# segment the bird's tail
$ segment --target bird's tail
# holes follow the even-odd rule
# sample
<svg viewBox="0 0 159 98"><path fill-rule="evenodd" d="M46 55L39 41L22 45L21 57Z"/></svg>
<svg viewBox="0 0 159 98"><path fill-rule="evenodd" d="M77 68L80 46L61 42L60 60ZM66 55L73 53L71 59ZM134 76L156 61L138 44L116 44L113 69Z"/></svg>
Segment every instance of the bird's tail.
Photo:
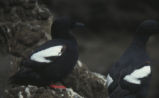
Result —
<svg viewBox="0 0 159 98"><path fill-rule="evenodd" d="M21 68L19 71L9 78L9 82L12 84L19 85L29 85L27 84L32 85L40 85L40 83L42 83L40 76L35 72L30 69L26 68Z"/></svg>

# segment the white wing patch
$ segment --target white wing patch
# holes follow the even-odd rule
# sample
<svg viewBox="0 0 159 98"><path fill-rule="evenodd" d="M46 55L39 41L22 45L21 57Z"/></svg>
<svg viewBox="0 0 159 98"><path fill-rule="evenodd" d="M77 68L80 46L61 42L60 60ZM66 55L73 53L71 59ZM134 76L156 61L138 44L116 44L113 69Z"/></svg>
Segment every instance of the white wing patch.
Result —
<svg viewBox="0 0 159 98"><path fill-rule="evenodd" d="M60 56L62 55L62 51L61 51L63 47L62 45L58 45L60 46L55 46L48 48L44 50L42 50L33 54L31 57L31 60L39 62L50 63L51 61L52 60L47 60L46 57Z"/></svg>
<svg viewBox="0 0 159 98"><path fill-rule="evenodd" d="M106 78L107 82L107 87L109 87L113 82L113 78L108 74Z"/></svg>
<svg viewBox="0 0 159 98"><path fill-rule="evenodd" d="M137 84L141 84L141 80L139 79L144 78L151 74L151 69L150 65L146 65L148 66L145 66L139 69L137 69L130 74L125 76L124 79L126 81L130 83Z"/></svg>
<svg viewBox="0 0 159 98"><path fill-rule="evenodd" d="M81 61L79 59L77 62L80 68L81 67L83 66L83 65Z"/></svg>

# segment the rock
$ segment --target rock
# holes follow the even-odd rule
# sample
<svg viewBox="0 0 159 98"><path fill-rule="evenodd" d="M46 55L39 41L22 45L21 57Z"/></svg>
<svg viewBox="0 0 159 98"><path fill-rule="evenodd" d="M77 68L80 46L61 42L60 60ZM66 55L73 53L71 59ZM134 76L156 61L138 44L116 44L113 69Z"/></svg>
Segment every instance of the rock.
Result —
<svg viewBox="0 0 159 98"><path fill-rule="evenodd" d="M31 2L34 0L15 0L14 2L8 1L10 4L11 5L12 5L9 10L9 13L4 13L4 11L3 10L0 14L0 22L1 20L0 27L0 35L2 35L0 38L0 43L4 43L8 45L8 48L9 52L13 54L14 56L23 57L27 56L28 54L32 52L32 49L37 47L46 41L50 39L50 37L48 36L50 32L50 28L52 20L53 19L51 14L48 9L40 6L39 6L37 2ZM23 4L35 6L29 9L24 7ZM1 9L4 10L6 9ZM42 16L41 14L42 12ZM43 15L44 14L46 15Z"/></svg>
<svg viewBox="0 0 159 98"><path fill-rule="evenodd" d="M44 87L28 86L17 86L13 88L9 89L5 90L6 98L106 98L107 96L106 80L104 76L97 73L94 73L88 70L85 65L83 65L79 60L78 63L74 69L74 71L62 82L69 88L63 89L52 89L48 87Z"/></svg>
<svg viewBox="0 0 159 98"><path fill-rule="evenodd" d="M70 88L68 88L64 90L57 89L43 88L44 87L37 88L36 86L32 86L31 85L27 86L22 86L18 87L8 90L5 91L7 95L6 94L6 98L85 98L79 95Z"/></svg>
<svg viewBox="0 0 159 98"><path fill-rule="evenodd" d="M87 98L106 98L107 96L106 79L103 75L93 72L89 71L87 67L78 60L78 64L76 65L74 70L72 74L68 76L68 78L64 80L65 85L68 87L70 87L81 95Z"/></svg>

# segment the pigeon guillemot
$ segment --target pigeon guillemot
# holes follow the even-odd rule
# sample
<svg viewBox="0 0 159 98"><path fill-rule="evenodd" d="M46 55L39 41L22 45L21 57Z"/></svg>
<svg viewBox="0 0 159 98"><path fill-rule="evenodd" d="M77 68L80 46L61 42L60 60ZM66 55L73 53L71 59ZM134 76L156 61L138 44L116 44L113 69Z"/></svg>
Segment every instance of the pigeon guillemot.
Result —
<svg viewBox="0 0 159 98"><path fill-rule="evenodd" d="M83 24L78 24L73 21L68 17L58 17L60 18L56 18L52 25L51 30L52 40L49 41L45 43L35 50L27 59L22 62L22 66L18 72L10 78L11 83L16 84L24 85L28 85L28 84L40 86L49 85L53 82L61 81L64 78L72 71L77 61L78 57L78 47L77 42L73 35L71 33L71 29L79 25L81 26Z"/></svg>
<svg viewBox="0 0 159 98"><path fill-rule="evenodd" d="M159 32L159 24L154 20L146 20L138 27L134 37L133 41L124 53L120 58L109 70L107 76L107 84L109 96L111 98L144 98L147 96L149 84L151 77L151 61L146 51L146 43L151 35Z"/></svg>

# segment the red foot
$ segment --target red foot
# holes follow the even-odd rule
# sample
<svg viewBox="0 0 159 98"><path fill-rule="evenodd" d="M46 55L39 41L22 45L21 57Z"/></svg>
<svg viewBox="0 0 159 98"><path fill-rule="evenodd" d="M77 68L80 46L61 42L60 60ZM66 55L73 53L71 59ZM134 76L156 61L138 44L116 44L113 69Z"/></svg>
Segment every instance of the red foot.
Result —
<svg viewBox="0 0 159 98"><path fill-rule="evenodd" d="M59 89L66 89L66 87L61 85L49 85L50 88Z"/></svg>

